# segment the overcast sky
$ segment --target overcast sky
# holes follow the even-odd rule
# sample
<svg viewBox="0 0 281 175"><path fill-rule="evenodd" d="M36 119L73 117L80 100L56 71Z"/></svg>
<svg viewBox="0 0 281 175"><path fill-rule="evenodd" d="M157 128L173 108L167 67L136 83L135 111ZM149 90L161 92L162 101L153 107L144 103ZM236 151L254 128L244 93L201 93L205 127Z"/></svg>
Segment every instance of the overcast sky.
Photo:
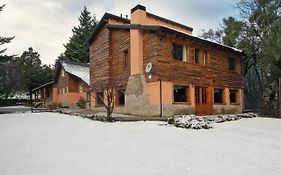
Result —
<svg viewBox="0 0 281 175"><path fill-rule="evenodd" d="M193 34L197 35L202 29L217 28L222 18L230 16L239 16L238 11L233 7L237 0L0 0L0 5L6 4L6 6L0 15L0 36L15 36L15 39L9 44L5 44L4 47L9 49L6 53L19 55L30 46L36 51L40 53L42 62L46 64L53 64L58 55L64 51L63 44L67 43L68 39L72 34L71 29L79 24L78 19L83 6L87 6L88 10L95 14L99 20L106 11L119 16L121 13L125 16L130 14L130 9L139 4L146 6L147 11L162 17L164 17L194 28ZM4 49L2 45L0 49Z"/></svg>

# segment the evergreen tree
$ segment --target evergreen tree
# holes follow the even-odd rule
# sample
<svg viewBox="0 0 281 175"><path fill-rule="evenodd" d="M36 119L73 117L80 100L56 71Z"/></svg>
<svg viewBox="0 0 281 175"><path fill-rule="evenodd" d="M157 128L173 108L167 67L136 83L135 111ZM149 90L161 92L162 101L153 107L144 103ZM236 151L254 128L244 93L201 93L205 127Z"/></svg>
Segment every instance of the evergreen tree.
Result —
<svg viewBox="0 0 281 175"><path fill-rule="evenodd" d="M223 19L223 26L219 31L223 30L222 39L224 44L242 49L245 54L243 62L244 64L244 75L246 79L245 85L246 105L250 105L251 108L259 108L265 111L272 111L276 109L278 89L277 84L278 78L281 74L281 12L281 0L239 0L237 7L239 10L242 18L238 20L232 17ZM209 37L209 33L205 34L203 32L203 36L207 36L208 39L214 36Z"/></svg>
<svg viewBox="0 0 281 175"><path fill-rule="evenodd" d="M4 55L4 52L8 49L0 49L0 64L2 61L2 63L12 58L13 56ZM11 42L11 40L15 37L1 37L0 35L0 45L4 45L3 44ZM5 6L6 5L2 5L1 7L0 5L0 14L1 12Z"/></svg>
<svg viewBox="0 0 281 175"><path fill-rule="evenodd" d="M42 65L39 53L34 51L32 47L31 47L27 50L29 51L24 51L22 55L17 59L17 63L22 77L22 88L30 93L30 101L32 97L31 95L32 89L33 89L39 86L44 83L51 81L53 76L53 71L50 67L46 65Z"/></svg>
<svg viewBox="0 0 281 175"><path fill-rule="evenodd" d="M64 53L59 56L59 60L66 60L78 62L88 63L89 61L89 50L87 46L85 44L88 38L91 34L95 28L97 24L97 21L95 15L91 18L91 14L88 10L85 6L78 19L80 24L78 27L74 27L72 30L73 34L72 38L71 36L68 43L64 45L66 49Z"/></svg>

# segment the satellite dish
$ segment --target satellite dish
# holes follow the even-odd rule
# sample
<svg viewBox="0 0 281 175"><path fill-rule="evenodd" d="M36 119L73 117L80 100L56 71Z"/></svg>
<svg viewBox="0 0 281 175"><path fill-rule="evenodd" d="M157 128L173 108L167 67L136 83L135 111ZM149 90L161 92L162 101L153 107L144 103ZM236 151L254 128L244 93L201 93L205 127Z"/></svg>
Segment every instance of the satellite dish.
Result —
<svg viewBox="0 0 281 175"><path fill-rule="evenodd" d="M152 63L148 63L146 66L146 70L145 68L146 72L147 73L151 72L152 68Z"/></svg>

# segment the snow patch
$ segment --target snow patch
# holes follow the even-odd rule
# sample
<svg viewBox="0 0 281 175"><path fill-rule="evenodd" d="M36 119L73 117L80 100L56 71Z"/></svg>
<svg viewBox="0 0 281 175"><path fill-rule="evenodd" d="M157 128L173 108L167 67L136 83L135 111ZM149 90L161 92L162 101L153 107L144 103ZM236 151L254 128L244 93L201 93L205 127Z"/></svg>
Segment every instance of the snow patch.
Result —
<svg viewBox="0 0 281 175"><path fill-rule="evenodd" d="M240 114L229 114L221 115L223 114L217 115L201 116L197 116L193 114L189 115L178 115L168 119L168 124L172 124L176 126L177 127L191 129L208 129L212 128L212 123L221 123L229 121L233 121L238 120L242 118L252 118L257 117L257 114L253 113L244 113Z"/></svg>

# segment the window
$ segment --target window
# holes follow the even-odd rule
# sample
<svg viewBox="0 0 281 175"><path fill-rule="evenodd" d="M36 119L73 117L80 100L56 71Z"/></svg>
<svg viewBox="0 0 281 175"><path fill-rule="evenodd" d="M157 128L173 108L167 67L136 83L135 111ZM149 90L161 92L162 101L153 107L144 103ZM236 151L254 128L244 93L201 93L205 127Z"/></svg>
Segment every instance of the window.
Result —
<svg viewBox="0 0 281 175"><path fill-rule="evenodd" d="M62 92L64 95L65 91L65 88L62 88Z"/></svg>
<svg viewBox="0 0 281 175"><path fill-rule="evenodd" d="M230 90L230 96L229 94L230 99L230 103L237 103L237 92L239 91L235 90Z"/></svg>
<svg viewBox="0 0 281 175"><path fill-rule="evenodd" d="M195 49L194 52L194 62L197 64L199 64L199 49Z"/></svg>
<svg viewBox="0 0 281 175"><path fill-rule="evenodd" d="M79 85L79 92L83 92L83 86L81 85Z"/></svg>
<svg viewBox="0 0 281 175"><path fill-rule="evenodd" d="M125 50L124 51L124 69L128 67L129 65L129 58L128 49L127 49Z"/></svg>
<svg viewBox="0 0 281 175"><path fill-rule="evenodd" d="M66 86L66 93L70 92L69 91L68 86Z"/></svg>
<svg viewBox="0 0 281 175"><path fill-rule="evenodd" d="M198 87L196 87L195 90L195 99L196 103L200 103L200 91L199 93L200 88Z"/></svg>
<svg viewBox="0 0 281 175"><path fill-rule="evenodd" d="M202 103L207 103L207 88L201 88L202 94Z"/></svg>
<svg viewBox="0 0 281 175"><path fill-rule="evenodd" d="M61 76L64 77L64 71L65 70L61 69Z"/></svg>
<svg viewBox="0 0 281 175"><path fill-rule="evenodd" d="M177 60L183 61L184 60L183 57L184 50L183 46L182 46L178 44L173 44L173 57L176 61Z"/></svg>
<svg viewBox="0 0 281 175"><path fill-rule="evenodd" d="M203 51L203 63L204 67L206 64L207 56L207 52L205 51Z"/></svg>
<svg viewBox="0 0 281 175"><path fill-rule="evenodd" d="M97 94L97 104L98 106L102 106L103 105L103 101L102 103L104 97L102 92L98 93Z"/></svg>
<svg viewBox="0 0 281 175"><path fill-rule="evenodd" d="M223 89L214 89L214 103L223 103Z"/></svg>
<svg viewBox="0 0 281 175"><path fill-rule="evenodd" d="M236 70L236 60L233 58L229 58L229 70L234 71Z"/></svg>
<svg viewBox="0 0 281 175"><path fill-rule="evenodd" d="M118 93L118 101L119 105L125 105L125 90L119 90Z"/></svg>
<svg viewBox="0 0 281 175"><path fill-rule="evenodd" d="M185 86L176 86L175 84L173 93L174 97L174 102L186 102L188 101L187 94L187 89L189 89Z"/></svg>

